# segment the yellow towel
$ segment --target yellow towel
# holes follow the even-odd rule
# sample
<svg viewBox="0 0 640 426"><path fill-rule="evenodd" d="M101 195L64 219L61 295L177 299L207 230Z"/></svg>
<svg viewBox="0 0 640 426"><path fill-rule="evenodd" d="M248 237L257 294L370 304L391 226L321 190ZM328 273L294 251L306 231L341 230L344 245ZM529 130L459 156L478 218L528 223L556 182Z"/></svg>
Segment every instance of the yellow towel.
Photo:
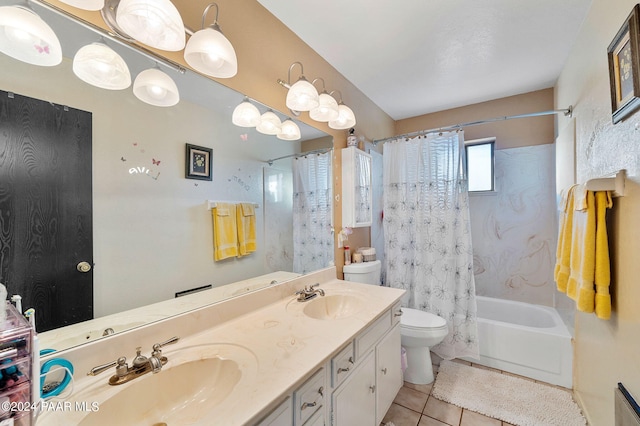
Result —
<svg viewBox="0 0 640 426"><path fill-rule="evenodd" d="M609 319L611 314L611 298L609 293L610 277L610 263L606 222L606 210L612 207L612 197L610 191L600 191L595 193L596 213L596 244L595 267L595 287L596 291L595 298L595 312L597 317L601 319Z"/></svg>
<svg viewBox="0 0 640 426"><path fill-rule="evenodd" d="M236 219L236 208L235 204L225 203L218 203L212 210L214 238L214 260L217 261L238 255L238 245Z"/></svg>
<svg viewBox="0 0 640 426"><path fill-rule="evenodd" d="M606 223L606 210L612 206L611 192L606 191L586 191L584 199L579 201L574 210L571 250L571 271L566 293L576 301L576 306L579 311L591 313L595 312L597 317L601 319L609 319L611 312L611 300L609 292L610 278L610 264Z"/></svg>
<svg viewBox="0 0 640 426"><path fill-rule="evenodd" d="M240 203L237 207L237 229L239 252L240 256L248 255L256 250L256 230L255 207L252 203Z"/></svg>
<svg viewBox="0 0 640 426"><path fill-rule="evenodd" d="M558 241L556 255L556 264L554 270L554 278L559 292L567 293L567 284L569 279L570 271L571 241L573 223L574 199L573 194L576 186L575 185L562 192L561 201L559 207L559 226Z"/></svg>
<svg viewBox="0 0 640 426"><path fill-rule="evenodd" d="M596 227L596 213L594 192L586 191L586 201L575 207L573 213L570 266L571 268L567 291L568 296L575 300L578 310L585 312L593 312L595 305L594 279L595 273ZM586 208L582 208L586 203Z"/></svg>

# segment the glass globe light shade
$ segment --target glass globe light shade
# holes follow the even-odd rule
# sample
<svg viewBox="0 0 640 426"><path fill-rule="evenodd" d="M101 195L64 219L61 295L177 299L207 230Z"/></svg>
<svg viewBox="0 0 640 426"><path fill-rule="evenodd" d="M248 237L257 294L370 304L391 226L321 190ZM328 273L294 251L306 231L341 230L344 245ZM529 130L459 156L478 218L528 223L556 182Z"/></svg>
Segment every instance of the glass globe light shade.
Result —
<svg viewBox="0 0 640 426"><path fill-rule="evenodd" d="M347 129L355 126L356 122L355 116L353 112L350 108L345 105L341 103L339 106L339 114L338 118L328 123L329 127L333 129Z"/></svg>
<svg viewBox="0 0 640 426"><path fill-rule="evenodd" d="M280 131L277 135L278 140L279 139L291 141L298 140L302 137L301 136L300 130L297 124L290 119L287 119L282 123Z"/></svg>
<svg viewBox="0 0 640 426"><path fill-rule="evenodd" d="M190 37L185 48L184 57L187 63L196 70L204 74L215 77L224 78L229 78L237 75L237 59L235 51L229 40L225 37L216 25L198 31Z"/></svg>
<svg viewBox="0 0 640 426"><path fill-rule="evenodd" d="M181 17L178 11L171 1L167 0L121 0L116 11L116 23L126 34L140 42L152 47L163 50L172 51L182 50L185 46L185 28Z"/></svg>
<svg viewBox="0 0 640 426"><path fill-rule="evenodd" d="M63 3L65 3L74 7L86 10L95 11L101 10L104 6L104 0L59 0Z"/></svg>
<svg viewBox="0 0 640 426"><path fill-rule="evenodd" d="M46 66L54 66L60 64L62 60L62 52L60 43L54 31L34 12L24 7L18 6L1 6L0 11L0 51L16 59L33 65Z"/></svg>
<svg viewBox="0 0 640 426"><path fill-rule="evenodd" d="M315 87L302 76L295 84L294 83L288 91L286 98L286 105L290 110L297 111L309 111L318 106L319 104L319 96Z"/></svg>
<svg viewBox="0 0 640 426"><path fill-rule="evenodd" d="M75 55L73 61L73 71L76 76L87 83L100 88L111 90L120 90L128 88L131 84L131 76L127 65L121 56L109 47L102 43L92 43L81 48Z"/></svg>
<svg viewBox="0 0 640 426"><path fill-rule="evenodd" d="M282 124L280 119L273 111L268 111L262 114L260 123L257 125L256 130L261 133L269 135L277 135L280 131L281 126Z"/></svg>
<svg viewBox="0 0 640 426"><path fill-rule="evenodd" d="M151 105L163 107L173 106L179 102L179 92L175 83L168 75L156 68L153 68L142 71L136 78L133 85L133 92L136 97L142 101Z"/></svg>
<svg viewBox="0 0 640 426"><path fill-rule="evenodd" d="M326 122L334 120L338 118L339 114L339 107L337 102L332 96L325 92L324 92L319 95L319 105L313 109L309 111L309 116L316 121L322 122Z"/></svg>
<svg viewBox="0 0 640 426"><path fill-rule="evenodd" d="M250 102L246 99L236 107L233 112L232 117L232 124L242 127L255 127L260 124L261 116L260 112L257 107Z"/></svg>

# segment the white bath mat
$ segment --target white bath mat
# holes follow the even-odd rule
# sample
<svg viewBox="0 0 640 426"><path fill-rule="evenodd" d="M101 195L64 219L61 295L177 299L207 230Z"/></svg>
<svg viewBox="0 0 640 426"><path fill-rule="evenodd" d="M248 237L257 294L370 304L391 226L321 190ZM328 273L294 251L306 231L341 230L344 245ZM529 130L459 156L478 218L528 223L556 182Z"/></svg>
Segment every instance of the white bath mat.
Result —
<svg viewBox="0 0 640 426"><path fill-rule="evenodd" d="M436 398L466 409L519 426L583 426L587 423L578 406L573 400L570 393L561 389L492 371L443 360L440 365L432 393Z"/></svg>

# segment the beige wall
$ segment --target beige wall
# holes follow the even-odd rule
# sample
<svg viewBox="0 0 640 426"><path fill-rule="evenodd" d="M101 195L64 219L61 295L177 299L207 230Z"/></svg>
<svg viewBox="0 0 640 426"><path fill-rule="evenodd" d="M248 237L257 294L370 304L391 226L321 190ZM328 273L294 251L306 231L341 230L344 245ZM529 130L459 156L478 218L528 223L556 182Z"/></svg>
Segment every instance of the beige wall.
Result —
<svg viewBox="0 0 640 426"><path fill-rule="evenodd" d="M634 128L640 121L640 114L636 113L624 122L613 125L611 121L607 51L608 46L636 2L632 0L593 0L592 7L555 88L557 107L574 104L577 182L605 175L619 169L627 169L629 175L625 197L615 199L609 227L612 273L613 314L609 321L598 320L593 314L576 313L574 384L576 394L592 426L608 426L614 424L613 391L619 381L623 382L634 397L640 401L640 282L640 263L637 258L640 251L640 191L638 173L638 160L640 156L640 132ZM560 116L557 129L566 128L569 119Z"/></svg>
<svg viewBox="0 0 640 426"><path fill-rule="evenodd" d="M509 97L406 119L396 122L396 134L401 134L469 122L500 117L545 111L553 109L553 88L542 90ZM496 136L496 149L502 149L553 143L554 139L554 120L553 116L538 117L501 121L465 128L465 140L470 140ZM562 108L569 106L565 104Z"/></svg>

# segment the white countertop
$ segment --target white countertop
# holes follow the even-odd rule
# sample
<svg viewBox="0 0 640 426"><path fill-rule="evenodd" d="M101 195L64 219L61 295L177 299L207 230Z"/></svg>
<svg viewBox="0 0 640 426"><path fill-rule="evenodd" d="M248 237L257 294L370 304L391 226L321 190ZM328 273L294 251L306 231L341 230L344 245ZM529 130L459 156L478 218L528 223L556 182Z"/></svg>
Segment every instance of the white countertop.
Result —
<svg viewBox="0 0 640 426"><path fill-rule="evenodd" d="M218 354L222 358L235 358L240 365L242 376L229 395L210 412L216 424L235 425L251 424L257 422L267 409L274 408L294 389L326 362L335 353L369 324L397 302L405 291L401 290L354 283L333 279L321 283L320 287L325 291L326 297L336 294L351 294L363 302L361 310L343 319L320 320L311 318L302 312L305 302L297 302L293 293L259 308L194 334L181 337L179 342L164 349L163 353L169 360L158 375L189 358L196 359ZM105 405L110 397L141 380L146 380L150 374L119 386L108 386L107 379L113 374L112 370L95 377L84 376L82 372L76 375L74 394L69 400ZM87 413L73 410L59 412L44 412L38 420L38 425L61 425L78 424ZM167 320L162 336L157 336L157 341L161 341L174 334L180 335L179 330L171 330L171 320ZM207 318L203 310L197 310L188 314L198 317ZM149 418L152 423L156 420Z"/></svg>

